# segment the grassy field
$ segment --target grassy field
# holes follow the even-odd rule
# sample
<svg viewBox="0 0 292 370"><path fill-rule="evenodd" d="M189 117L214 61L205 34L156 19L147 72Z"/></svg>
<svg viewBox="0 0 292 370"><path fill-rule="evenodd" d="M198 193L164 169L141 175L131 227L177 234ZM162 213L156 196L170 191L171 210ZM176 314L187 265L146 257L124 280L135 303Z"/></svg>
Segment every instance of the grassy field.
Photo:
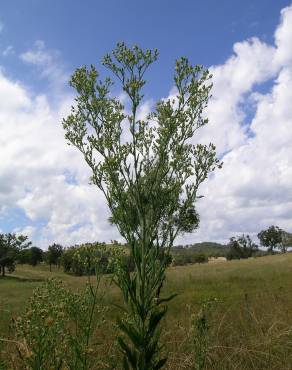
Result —
<svg viewBox="0 0 292 370"><path fill-rule="evenodd" d="M287 370L292 369L292 253L284 255L268 256L254 259L174 267L168 269L165 293L178 293L177 297L169 304L169 312L165 321L162 339L165 350L169 354L168 369L195 369L192 345L191 317L199 312L202 300L216 297L217 301L211 308L208 315L209 332L207 369L241 369L274 369ZM67 286L73 289L81 288L85 284L86 278L67 275L57 268L50 272L47 266L30 267L26 266L17 266L17 271L6 278L0 278L0 338L9 335L9 324L11 317L21 314L28 299L36 286L49 277L61 278ZM112 302L119 302L120 298L117 288L112 286L107 290L106 301L110 307ZM108 331L104 336L108 345L113 342L114 332ZM116 315L116 310L112 307L107 315L110 322Z"/></svg>

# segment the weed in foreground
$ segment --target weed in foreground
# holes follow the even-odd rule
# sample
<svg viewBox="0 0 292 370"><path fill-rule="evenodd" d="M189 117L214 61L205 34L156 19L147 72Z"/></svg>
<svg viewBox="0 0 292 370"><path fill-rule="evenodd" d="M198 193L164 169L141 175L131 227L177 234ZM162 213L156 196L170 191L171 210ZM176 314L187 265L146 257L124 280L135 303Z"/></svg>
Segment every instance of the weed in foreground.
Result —
<svg viewBox="0 0 292 370"><path fill-rule="evenodd" d="M64 287L62 282L53 279L48 281L40 287L36 289L24 314L13 321L13 325L15 332L15 340L17 352L17 358L11 358L12 365L16 368L21 368L34 370L41 369L77 369L84 370L91 369L96 359L96 347L92 341L93 334L103 319L104 308L101 304L98 288L99 286L99 278L95 284L88 283L82 292L74 293Z"/></svg>

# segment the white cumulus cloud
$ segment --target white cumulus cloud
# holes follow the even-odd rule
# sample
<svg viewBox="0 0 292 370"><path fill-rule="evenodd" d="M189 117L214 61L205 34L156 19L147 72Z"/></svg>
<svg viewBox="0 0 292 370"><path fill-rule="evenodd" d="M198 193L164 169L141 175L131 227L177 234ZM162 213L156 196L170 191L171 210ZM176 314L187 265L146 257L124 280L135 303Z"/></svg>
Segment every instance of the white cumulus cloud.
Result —
<svg viewBox="0 0 292 370"><path fill-rule="evenodd" d="M178 241L185 243L207 240L227 241L228 237L244 232L254 235L263 228L274 224L291 231L292 223L292 56L292 6L282 10L280 22L275 32L275 44L268 44L255 37L235 44L231 55L224 64L211 66L214 86L207 113L211 123L203 128L196 139L202 142L214 142L224 162L223 169L216 172L203 186L200 193L206 196L198 202L198 209L201 216L201 227L196 233L185 236ZM0 70L0 230L5 228L5 215L17 208L24 212L29 221L23 228L16 226L15 230L25 232L39 245L44 247L54 241L67 245L85 241L118 239L118 232L106 222L109 215L104 199L98 189L88 184L90 173L79 152L65 143L61 119L68 114L73 98L61 88L67 83L68 77L57 52L48 51L43 42L38 40L32 49L21 54L20 59L41 71L41 76L49 80L49 89L58 89L58 103L51 104L47 94L32 95L29 89L18 81L14 81ZM146 102L140 113L142 117L150 108L152 102Z"/></svg>
<svg viewBox="0 0 292 370"><path fill-rule="evenodd" d="M245 232L255 236L261 229L274 224L291 231L292 225L292 94L292 61L291 56L292 6L282 10L280 23L275 32L275 45L268 45L255 38L234 45L234 54L222 65L212 67L214 85L213 96L208 108L210 124L204 131L201 137L204 141L213 140L216 144L220 153L228 153L223 157L224 164L223 169L217 172L203 187L202 191L206 197L199 202L198 206L201 216L201 226L196 236L189 236L187 240L226 240L228 236ZM262 83L268 83L268 91L261 94L260 89ZM248 114L251 104L254 114Z"/></svg>

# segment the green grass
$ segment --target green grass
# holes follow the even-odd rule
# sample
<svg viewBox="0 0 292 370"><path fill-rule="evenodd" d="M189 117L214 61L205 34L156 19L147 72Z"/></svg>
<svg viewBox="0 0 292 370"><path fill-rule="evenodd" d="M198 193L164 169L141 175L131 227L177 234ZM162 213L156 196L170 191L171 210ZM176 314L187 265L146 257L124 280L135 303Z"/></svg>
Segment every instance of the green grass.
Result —
<svg viewBox="0 0 292 370"><path fill-rule="evenodd" d="M268 256L254 259L168 268L167 281L164 292L166 294L175 292L179 294L169 305L169 312L165 321L162 339L165 349L169 353L168 369L193 369L194 360L191 350L192 338L190 328L191 316L198 312L201 300L214 297L219 301L211 310L209 316L210 331L207 369L235 369L242 370L257 369L292 369L292 253L284 255ZM30 267L26 266L17 266L17 270L13 275L0 280L0 337L9 335L9 321L11 317L21 314L29 297L36 286L49 277L61 278L67 286L73 289L78 289L85 285L86 278L67 275L57 268L50 272L47 266ZM120 296L116 287L112 286L106 290L106 300L109 305L113 302L120 303ZM116 334L110 330L102 335L109 346ZM111 322L118 312L111 305L107 320Z"/></svg>

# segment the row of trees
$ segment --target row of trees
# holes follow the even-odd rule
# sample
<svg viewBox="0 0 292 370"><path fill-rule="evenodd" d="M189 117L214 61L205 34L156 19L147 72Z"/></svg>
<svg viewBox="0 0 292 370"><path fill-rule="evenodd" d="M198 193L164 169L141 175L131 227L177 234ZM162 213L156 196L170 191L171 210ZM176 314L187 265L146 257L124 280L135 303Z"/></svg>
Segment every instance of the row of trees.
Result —
<svg viewBox="0 0 292 370"><path fill-rule="evenodd" d="M27 264L34 266L43 261L49 265L51 272L52 265L63 266L64 272L79 275L83 275L88 273L83 264L77 256L81 253L89 255L100 254L102 248L103 254L99 261L100 267L103 273L112 273L113 269L110 262L112 249L105 249L106 243L88 243L81 245L76 245L69 248L65 249L59 244L55 243L49 246L46 252L39 248L32 245L27 236L8 233L6 234L0 234L0 275L5 276L5 270L12 272L15 268L16 263ZM288 247L292 245L292 236L277 226L271 226L257 234L262 247L266 248L268 253L273 253L276 251L286 252ZM227 254L222 247L222 252L229 260L236 259L247 258L264 254L256 243L253 242L249 235L243 235L238 237L232 237L229 242ZM185 248L175 248L173 252L168 255L167 266L171 263L174 265L184 265L190 263L203 263L208 261L208 253L197 253ZM134 267L134 263L133 258L130 253L123 253L123 264L128 271L133 271ZM127 248L120 245L114 241L111 246L118 246L124 252ZM94 269L92 266L92 274Z"/></svg>
<svg viewBox="0 0 292 370"><path fill-rule="evenodd" d="M110 244L94 242L77 245L67 248L63 248L63 246L55 243L49 246L47 252L37 247L32 246L27 236L12 234L0 234L0 271L5 277L5 271L12 272L15 270L16 264L27 264L35 266L41 262L48 264L51 272L53 266L63 267L64 272L78 276L95 274L97 267L100 273L105 274L114 273L113 259L114 261L119 254L119 262L124 269L130 272L134 270L134 262L128 248L114 241ZM169 255L165 262L169 265L173 259ZM158 257L162 260L163 253Z"/></svg>
<svg viewBox="0 0 292 370"><path fill-rule="evenodd" d="M277 251L284 253L286 253L289 246L292 246L292 235L286 232L277 226L272 226L262 231L257 235L260 242L260 246L267 249L267 253L273 253ZM244 235L237 237L231 237L228 245L229 249L226 257L230 260L235 259L247 258L264 254L256 243L253 242L249 235Z"/></svg>
<svg viewBox="0 0 292 370"><path fill-rule="evenodd" d="M48 263L51 272L53 265L64 268L64 272L80 276L88 274L94 274L96 265L92 261L97 257L99 257L98 267L103 274L113 273L113 266L111 262L113 251L119 249L121 256L120 261L127 271L134 271L134 262L128 247L121 245L115 241L108 245L105 243L87 243L66 248L59 244L55 243L49 246L47 252L35 246L31 246L31 242L28 241L28 237L22 235L18 236L14 234L0 234L0 264L2 275L5 276L5 270L13 272L17 263L20 264L28 264L34 266L42 262ZM203 263L208 262L208 254L204 253L199 253L191 250L174 248L167 256L165 261L166 265L184 265L194 263ZM87 260L89 265L84 266L84 260Z"/></svg>
<svg viewBox="0 0 292 370"><path fill-rule="evenodd" d="M29 264L35 266L39 263L43 261L49 264L51 270L51 265L61 265L61 258L64 250L62 246L58 244L52 244L45 253L42 249L32 245L31 241L29 241L27 236L22 235L18 235L14 233L7 233L5 234L0 234L0 273L4 278L6 271L13 272L17 263L22 264Z"/></svg>

